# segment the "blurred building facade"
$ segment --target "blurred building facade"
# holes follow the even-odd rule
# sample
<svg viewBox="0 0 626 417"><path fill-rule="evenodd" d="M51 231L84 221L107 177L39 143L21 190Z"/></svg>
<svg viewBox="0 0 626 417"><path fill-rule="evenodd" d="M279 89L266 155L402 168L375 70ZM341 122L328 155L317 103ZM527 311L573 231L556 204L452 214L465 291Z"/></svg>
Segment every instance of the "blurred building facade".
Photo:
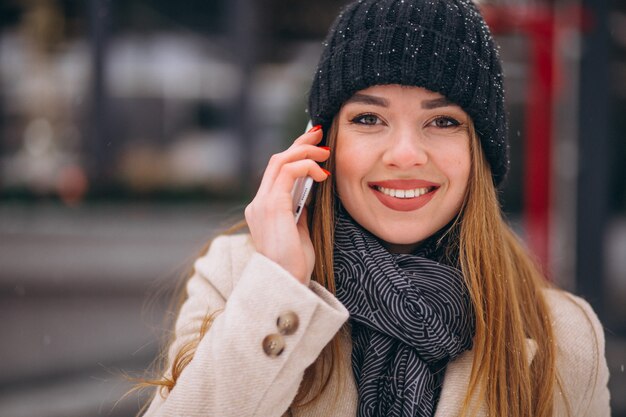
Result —
<svg viewBox="0 0 626 417"><path fill-rule="evenodd" d="M213 232L241 213L241 206L252 196L269 156L280 150L302 132L307 121L306 96L326 30L344 1L224 0L173 2L166 0L4 0L0 5L0 309L9 320L0 329L12 342L3 343L2 353L11 363L0 366L0 415L46 416L117 415L133 415L137 401L112 410L116 395L129 386L108 374L110 367L141 369L155 355L157 330L151 332L139 316L143 300L156 279L174 282L178 270ZM530 96L538 71L549 74L548 140L538 152L547 152L545 182L550 183L543 213L547 216L544 266L556 283L586 296L598 311L607 329L613 386L626 388L626 258L626 139L626 3L622 1L496 1L482 2L499 41L504 62L510 120L511 172L501 197L507 215L533 247L529 224L529 200L542 183L529 181L530 171L545 154L529 153L528 143L532 130ZM79 403L69 393L86 378L91 379L89 399ZM535 60L537 45L549 48L549 67ZM626 400L614 394L616 415L626 415ZM21 407L26 398L38 398L40 408ZM519 21L533 22L532 15L546 26L522 26ZM105 327L100 333L90 329L89 322ZM163 296L156 303L159 313L165 308ZM53 397L66 404L50 407ZM598 264L580 264L589 257ZM153 317L146 321L160 329Z"/></svg>

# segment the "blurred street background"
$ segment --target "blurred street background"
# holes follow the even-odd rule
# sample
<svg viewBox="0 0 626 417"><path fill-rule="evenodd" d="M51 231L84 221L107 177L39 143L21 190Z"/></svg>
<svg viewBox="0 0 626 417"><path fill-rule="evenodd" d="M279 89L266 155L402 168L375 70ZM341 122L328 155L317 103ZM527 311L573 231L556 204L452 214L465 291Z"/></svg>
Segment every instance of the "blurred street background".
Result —
<svg viewBox="0 0 626 417"><path fill-rule="evenodd" d="M125 376L143 376L167 336L171 297L206 241L242 218L246 202L252 198L269 156L285 148L307 125L306 96L327 28L345 1L261 0L125 0L1 0L0 5L0 359L0 417L134 417L146 397L136 393L121 398L133 386ZM626 79L626 0L494 0L480 3L501 47L510 117L511 171L500 196L507 216L535 254L553 282L589 300L605 325L614 416L626 417Z"/></svg>

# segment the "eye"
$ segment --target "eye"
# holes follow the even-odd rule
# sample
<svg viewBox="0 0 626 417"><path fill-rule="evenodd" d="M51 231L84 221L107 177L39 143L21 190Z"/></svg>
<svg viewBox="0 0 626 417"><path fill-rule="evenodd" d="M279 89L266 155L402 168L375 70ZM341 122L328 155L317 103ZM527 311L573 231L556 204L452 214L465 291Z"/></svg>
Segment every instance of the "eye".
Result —
<svg viewBox="0 0 626 417"><path fill-rule="evenodd" d="M455 119L451 117L447 116L437 116L436 118L432 120L431 124L439 128L445 128L456 127L460 125L461 123Z"/></svg>
<svg viewBox="0 0 626 417"><path fill-rule="evenodd" d="M379 123L380 123L380 121L379 117L373 114L360 114L352 119L351 122L356 124L365 125L375 125Z"/></svg>

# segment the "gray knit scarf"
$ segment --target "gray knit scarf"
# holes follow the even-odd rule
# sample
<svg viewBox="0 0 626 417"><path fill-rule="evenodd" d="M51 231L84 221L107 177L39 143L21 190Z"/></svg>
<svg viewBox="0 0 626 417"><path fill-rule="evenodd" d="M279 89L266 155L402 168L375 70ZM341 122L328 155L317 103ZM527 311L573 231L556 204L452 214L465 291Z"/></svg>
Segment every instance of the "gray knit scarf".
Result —
<svg viewBox="0 0 626 417"><path fill-rule="evenodd" d="M434 415L440 394L446 365L461 353L471 348L474 329L471 303L460 271L450 263L444 265L439 245L434 238L422 245L415 254L390 254L375 237L356 224L343 209L339 209L335 232L334 269L337 297L350 312L353 345L352 366L359 393L358 417L382 416L423 417Z"/></svg>

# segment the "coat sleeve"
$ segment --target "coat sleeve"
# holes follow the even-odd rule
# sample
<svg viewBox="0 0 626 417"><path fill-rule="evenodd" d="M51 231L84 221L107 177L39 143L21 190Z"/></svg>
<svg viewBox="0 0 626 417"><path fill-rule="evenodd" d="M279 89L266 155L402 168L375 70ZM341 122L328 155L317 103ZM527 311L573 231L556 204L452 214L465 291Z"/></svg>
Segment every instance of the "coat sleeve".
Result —
<svg viewBox="0 0 626 417"><path fill-rule="evenodd" d="M587 302L580 298L564 292L552 290L546 299L550 304L559 306L553 313L554 326L557 343L557 365L561 386L555 392L555 416L597 417L610 417L610 396L608 388L609 372L605 355L605 340L602 326L595 313Z"/></svg>
<svg viewBox="0 0 626 417"><path fill-rule="evenodd" d="M308 287L301 284L280 266L252 250L246 255L245 235L216 238L207 254L195 262L195 273L187 284L188 297L183 305L176 324L176 338L169 351L170 364L183 345L197 337L206 314L215 314L214 321L199 343L193 358L180 375L175 387L167 394L157 393L144 417L257 416L281 416L288 408L296 394L305 369L313 362L347 319L348 311L329 293L314 282ZM289 331L278 329L277 320L284 317L290 317Z"/></svg>

